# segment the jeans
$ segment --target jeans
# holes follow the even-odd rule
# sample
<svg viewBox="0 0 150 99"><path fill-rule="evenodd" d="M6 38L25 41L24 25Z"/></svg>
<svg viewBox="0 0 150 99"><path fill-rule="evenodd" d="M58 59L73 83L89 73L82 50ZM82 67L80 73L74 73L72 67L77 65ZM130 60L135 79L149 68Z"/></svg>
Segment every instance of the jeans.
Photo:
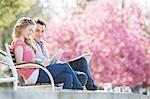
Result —
<svg viewBox="0 0 150 99"><path fill-rule="evenodd" d="M65 63L61 64L63 63L60 63L56 64L50 64L50 65L46 67L49 72L50 70L50 72L52 75L54 79L54 81L56 84L60 83L64 83L63 85L63 89L74 89L83 90L82 84L80 82L75 73L68 63ZM38 83L46 83L50 82L50 79L49 79L47 74L41 69L39 71L39 76L37 82Z"/></svg>
<svg viewBox="0 0 150 99"><path fill-rule="evenodd" d="M83 86L85 86L87 82L88 77L87 76L84 72L76 71L75 70L75 75L76 73L77 77L82 85Z"/></svg>
<svg viewBox="0 0 150 99"><path fill-rule="evenodd" d="M90 90L91 89L92 90L96 90L97 88L97 86L95 84L90 72L90 70L86 60L83 56L82 58L76 59L78 60L70 61L69 62L70 66L74 69L72 70L84 72L87 76L88 77L86 85L86 88Z"/></svg>

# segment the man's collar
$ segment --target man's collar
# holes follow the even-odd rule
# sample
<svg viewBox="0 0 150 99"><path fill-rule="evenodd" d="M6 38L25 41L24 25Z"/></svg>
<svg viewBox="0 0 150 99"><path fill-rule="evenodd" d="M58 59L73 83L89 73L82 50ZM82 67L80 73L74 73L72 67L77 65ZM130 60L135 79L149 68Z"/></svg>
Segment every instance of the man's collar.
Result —
<svg viewBox="0 0 150 99"><path fill-rule="evenodd" d="M34 39L35 42L41 45L42 43L43 45L43 40L37 41Z"/></svg>

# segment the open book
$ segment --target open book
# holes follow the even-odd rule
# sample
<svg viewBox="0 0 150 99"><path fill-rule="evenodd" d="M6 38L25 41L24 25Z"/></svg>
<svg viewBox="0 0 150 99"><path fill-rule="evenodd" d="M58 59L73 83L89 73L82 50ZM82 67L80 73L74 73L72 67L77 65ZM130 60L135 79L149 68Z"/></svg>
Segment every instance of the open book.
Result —
<svg viewBox="0 0 150 99"><path fill-rule="evenodd" d="M92 53L88 52L88 53L83 54L77 57L70 60L68 61L73 61L83 57L85 58L88 64L89 64L90 60L92 56Z"/></svg>
<svg viewBox="0 0 150 99"><path fill-rule="evenodd" d="M56 52L50 59L45 60L42 64L45 66L49 66L51 64L57 63L57 60L58 62L59 63L64 63L64 62L58 61L59 58L64 52L62 49L60 49L57 51ZM77 57L70 60L68 61L73 61L83 57L86 59L88 64L89 64L92 54L93 53L87 53L83 54Z"/></svg>

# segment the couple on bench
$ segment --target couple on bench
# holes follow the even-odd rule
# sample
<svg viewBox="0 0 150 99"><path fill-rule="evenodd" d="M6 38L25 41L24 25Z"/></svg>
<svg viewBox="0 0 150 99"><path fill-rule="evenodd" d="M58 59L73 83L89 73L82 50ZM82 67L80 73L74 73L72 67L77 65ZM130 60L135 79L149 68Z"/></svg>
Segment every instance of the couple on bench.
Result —
<svg viewBox="0 0 150 99"><path fill-rule="evenodd" d="M63 89L70 89L83 90L84 85L85 86L87 90L97 90L98 88L95 84L91 75L88 64L87 60L83 57L78 58L74 60L71 60L67 62L60 62L50 63L48 60L50 59L48 50L45 43L42 39L42 37L44 33L46 28L46 24L42 19L38 18L36 18L32 19L27 17L23 17L17 21L15 27L14 25L13 35L12 33L13 39L11 46L14 56L15 54L16 63L29 62L38 62L41 64L46 67L48 71L50 71L54 79L55 84L63 83ZM25 80L27 84L47 83L51 82L50 81L47 74L41 69L29 68L27 69L19 69L18 71L20 76L22 76ZM39 62L39 58L41 61ZM36 60L37 58L38 60L38 61Z"/></svg>

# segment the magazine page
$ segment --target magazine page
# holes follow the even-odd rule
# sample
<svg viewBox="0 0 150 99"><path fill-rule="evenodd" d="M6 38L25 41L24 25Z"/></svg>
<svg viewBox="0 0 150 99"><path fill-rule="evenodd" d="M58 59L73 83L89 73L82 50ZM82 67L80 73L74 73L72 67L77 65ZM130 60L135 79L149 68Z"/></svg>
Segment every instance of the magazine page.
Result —
<svg viewBox="0 0 150 99"><path fill-rule="evenodd" d="M89 64L90 60L92 56L92 53L90 52L83 54L77 57L70 60L68 61L73 61L83 57L86 59L88 64Z"/></svg>
<svg viewBox="0 0 150 99"><path fill-rule="evenodd" d="M49 59L50 64L54 64L60 57L64 52L62 49L58 49L60 50L57 50L53 56Z"/></svg>

